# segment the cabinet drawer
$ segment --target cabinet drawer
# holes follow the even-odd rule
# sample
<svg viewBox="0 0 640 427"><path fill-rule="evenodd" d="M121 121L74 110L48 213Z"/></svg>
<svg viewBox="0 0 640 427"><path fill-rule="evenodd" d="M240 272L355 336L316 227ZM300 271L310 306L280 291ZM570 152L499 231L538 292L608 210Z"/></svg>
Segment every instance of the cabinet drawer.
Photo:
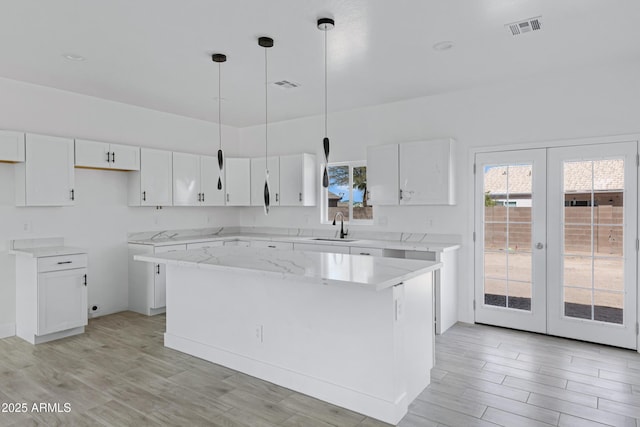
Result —
<svg viewBox="0 0 640 427"><path fill-rule="evenodd" d="M155 252L156 254L176 251L184 251L188 248L186 244L179 244L177 245L171 245L155 247Z"/></svg>
<svg viewBox="0 0 640 427"><path fill-rule="evenodd" d="M187 244L187 250L198 249L212 247L216 247L223 246L225 242L221 241L213 241L209 242L203 242Z"/></svg>
<svg viewBox="0 0 640 427"><path fill-rule="evenodd" d="M342 253L349 254L349 247L345 246L330 245L322 244L300 243L295 243L294 246L295 250L311 252L317 252L338 253Z"/></svg>
<svg viewBox="0 0 640 427"><path fill-rule="evenodd" d="M58 256L39 258L38 261L38 272L46 272L82 268L87 267L88 262L87 259L87 254L73 254L75 255Z"/></svg>
<svg viewBox="0 0 640 427"><path fill-rule="evenodd" d="M266 248L278 249L287 250L293 250L293 243L287 242L262 241L257 240L255 241L251 241L250 245L251 247Z"/></svg>
<svg viewBox="0 0 640 427"><path fill-rule="evenodd" d="M384 250L380 248L362 247L350 247L350 254L361 255L379 256L380 257L384 256Z"/></svg>

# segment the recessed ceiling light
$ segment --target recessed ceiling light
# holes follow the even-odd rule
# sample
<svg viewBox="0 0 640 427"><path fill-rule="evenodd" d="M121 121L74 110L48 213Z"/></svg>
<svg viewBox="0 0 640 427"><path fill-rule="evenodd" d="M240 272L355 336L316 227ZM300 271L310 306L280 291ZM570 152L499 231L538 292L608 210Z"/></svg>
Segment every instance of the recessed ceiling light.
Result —
<svg viewBox="0 0 640 427"><path fill-rule="evenodd" d="M433 49L437 51L444 51L449 50L454 47L454 43L451 41L442 41L433 45Z"/></svg>
<svg viewBox="0 0 640 427"><path fill-rule="evenodd" d="M80 55L74 54L62 54L63 58L64 58L70 61L74 61L78 62L85 61L86 59L86 58Z"/></svg>

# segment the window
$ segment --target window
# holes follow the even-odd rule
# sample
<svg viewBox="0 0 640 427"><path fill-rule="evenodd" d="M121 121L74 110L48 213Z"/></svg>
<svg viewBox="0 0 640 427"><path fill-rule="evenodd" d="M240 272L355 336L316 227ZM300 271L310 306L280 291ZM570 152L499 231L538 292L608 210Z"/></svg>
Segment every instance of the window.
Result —
<svg viewBox="0 0 640 427"><path fill-rule="evenodd" d="M344 217L345 222L364 224L369 224L373 223L373 207L368 204L368 197L366 173L366 162L362 161L352 162L328 163L329 185L328 189L322 188L322 223L332 223L334 218L341 212Z"/></svg>

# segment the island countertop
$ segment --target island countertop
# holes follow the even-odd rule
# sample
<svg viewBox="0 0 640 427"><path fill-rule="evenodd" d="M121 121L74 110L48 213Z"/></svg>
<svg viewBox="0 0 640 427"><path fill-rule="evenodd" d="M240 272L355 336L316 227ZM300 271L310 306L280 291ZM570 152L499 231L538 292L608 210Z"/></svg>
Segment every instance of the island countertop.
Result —
<svg viewBox="0 0 640 427"><path fill-rule="evenodd" d="M183 266L204 269L234 271L257 274L286 279L294 279L308 283L341 286L350 285L376 291L386 289L401 282L438 269L442 266L440 262L331 253L283 250L248 247L214 247L195 250L181 251L150 255L135 255L134 260L171 265Z"/></svg>

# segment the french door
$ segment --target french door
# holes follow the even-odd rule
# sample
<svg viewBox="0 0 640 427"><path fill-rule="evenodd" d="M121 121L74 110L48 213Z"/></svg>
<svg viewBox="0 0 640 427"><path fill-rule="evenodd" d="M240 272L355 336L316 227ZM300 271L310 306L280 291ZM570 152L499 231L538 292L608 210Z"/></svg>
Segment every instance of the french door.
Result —
<svg viewBox="0 0 640 427"><path fill-rule="evenodd" d="M477 322L497 325L629 348L636 348L636 324L637 286L636 282L637 190L636 142L476 154L476 227L475 316Z"/></svg>

